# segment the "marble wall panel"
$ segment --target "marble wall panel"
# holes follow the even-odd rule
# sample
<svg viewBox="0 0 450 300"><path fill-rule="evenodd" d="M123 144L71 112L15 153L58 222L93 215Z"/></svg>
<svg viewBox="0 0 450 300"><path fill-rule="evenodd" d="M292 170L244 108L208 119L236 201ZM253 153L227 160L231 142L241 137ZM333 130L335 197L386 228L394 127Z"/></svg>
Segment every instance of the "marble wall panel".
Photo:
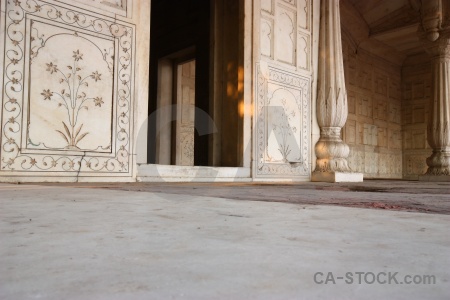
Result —
<svg viewBox="0 0 450 300"><path fill-rule="evenodd" d="M266 57L273 58L274 54L273 53L274 45L273 30L274 32L273 20L268 18L262 18L261 21L260 42L261 40L261 54Z"/></svg>
<svg viewBox="0 0 450 300"><path fill-rule="evenodd" d="M296 24L296 11L291 8L281 5L277 5L277 13L275 25L276 30L275 39L275 59L280 62L288 64L294 66L296 65L296 51L297 47Z"/></svg>
<svg viewBox="0 0 450 300"><path fill-rule="evenodd" d="M388 108L389 112L388 116L388 120L390 123L401 124L401 116L402 118L401 110L401 106L400 104L392 103L388 103Z"/></svg>
<svg viewBox="0 0 450 300"><path fill-rule="evenodd" d="M387 128L378 127L377 141L377 145L380 147L387 147L388 145L388 132Z"/></svg>
<svg viewBox="0 0 450 300"><path fill-rule="evenodd" d="M424 175L427 170L428 167L426 163L426 159L427 155L425 154L415 153L417 154L411 153L406 153L404 156L405 166L404 175L405 179L416 179L420 175Z"/></svg>
<svg viewBox="0 0 450 300"><path fill-rule="evenodd" d="M383 120L387 120L388 116L388 102L385 96L376 95L374 103L375 102L373 114L374 119Z"/></svg>
<svg viewBox="0 0 450 300"><path fill-rule="evenodd" d="M418 175L422 175L427 171L426 158L431 155L431 150L427 142L427 125L431 93L430 88L431 76L430 63L422 63L428 60L428 57L418 57L413 60L408 60L405 64L403 71L402 98L402 131L403 140L402 144L403 154L403 177L406 179L418 179Z"/></svg>
<svg viewBox="0 0 450 300"><path fill-rule="evenodd" d="M310 13L310 9L309 0L298 0L298 4L299 10L298 9L299 14L298 23L299 27L306 30L310 30L310 18L311 14Z"/></svg>
<svg viewBox="0 0 450 300"><path fill-rule="evenodd" d="M362 173L366 172L365 171L365 154L364 149L357 149L361 147L355 146L351 148L352 150L349 155L348 160L349 165L352 170L352 171Z"/></svg>
<svg viewBox="0 0 450 300"><path fill-rule="evenodd" d="M357 122L354 120L348 120L345 125L344 129L345 135L344 139L346 140L348 144L357 144Z"/></svg>
<svg viewBox="0 0 450 300"><path fill-rule="evenodd" d="M134 61L135 29L133 25L99 14L63 4L58 1L2 1L3 23L2 65L4 77L2 93L2 115L0 163L1 176L59 176L131 176L133 163L132 148L134 93Z"/></svg>
<svg viewBox="0 0 450 300"><path fill-rule="evenodd" d="M177 110L178 118L177 127L176 138L177 142L176 149L176 164L184 166L194 166L194 146L195 124L195 60L184 63L178 66L178 82L177 84L179 91L177 91Z"/></svg>
<svg viewBox="0 0 450 300"><path fill-rule="evenodd" d="M401 86L401 73L400 67L393 67L384 60L363 50L353 51L349 41L344 38L343 43L344 66L349 109L348 119L345 128L344 140L350 147L351 153L348 159L350 167L355 171L364 173L364 178L402 178L401 121L401 107L399 87Z"/></svg>
<svg viewBox="0 0 450 300"><path fill-rule="evenodd" d="M257 138L256 142L257 148L257 175L263 177L276 175L280 177L305 176L310 174L309 162L310 147L309 143L310 109L310 79L269 66L265 77L264 72L258 64L257 97L257 122L256 126Z"/></svg>
<svg viewBox="0 0 450 300"><path fill-rule="evenodd" d="M260 2L259 36L259 51L263 59L288 68L292 70L298 69L307 71L311 71L311 27L310 23L311 11L311 4L309 0L301 0L297 1L291 0L264 0Z"/></svg>
<svg viewBox="0 0 450 300"><path fill-rule="evenodd" d="M311 62L310 51L310 46L309 35L307 35L299 31L298 36L297 55L297 59L298 65L301 69L308 70L310 69Z"/></svg>
<svg viewBox="0 0 450 300"><path fill-rule="evenodd" d="M389 149L396 149L401 150L402 148L402 138L401 131L399 128L397 129L390 128L388 131L388 143Z"/></svg>
<svg viewBox="0 0 450 300"><path fill-rule="evenodd" d="M255 121L254 128L255 154L254 171L255 177L268 179L291 178L309 178L311 171L311 105L312 101L311 84L312 75L311 50L311 2L307 0L262 0L257 7L260 15L258 27L259 47L259 54L256 58L255 103Z"/></svg>
<svg viewBox="0 0 450 300"><path fill-rule="evenodd" d="M28 112L26 120L23 126L28 129L23 137L24 149L57 150L65 150L99 152L107 153L111 151L112 144L113 100L114 78L114 68L112 56L116 45L113 38L108 38L75 31L55 23L54 24L44 23L30 18L30 28L31 34L29 50L31 54L29 58L24 60L29 67L27 74L29 84L25 88L25 95L29 102L24 102L24 110Z"/></svg>
<svg viewBox="0 0 450 300"><path fill-rule="evenodd" d="M274 1L277 1L275 0L261 0L261 11L273 15L274 13Z"/></svg>

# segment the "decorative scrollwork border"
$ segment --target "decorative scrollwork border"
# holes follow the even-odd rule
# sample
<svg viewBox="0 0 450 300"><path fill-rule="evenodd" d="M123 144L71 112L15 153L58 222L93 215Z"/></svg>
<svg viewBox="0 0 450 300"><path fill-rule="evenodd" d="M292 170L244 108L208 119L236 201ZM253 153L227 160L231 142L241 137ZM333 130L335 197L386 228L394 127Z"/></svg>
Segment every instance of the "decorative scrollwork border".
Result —
<svg viewBox="0 0 450 300"><path fill-rule="evenodd" d="M133 164L132 147L131 137L133 133L134 61L135 30L133 25L117 21L111 18L99 17L94 13L77 11L60 6L50 1L30 0L7 0L2 13L2 26L4 26L3 53L2 109L0 146L0 172L18 173L22 172L45 172L44 176L72 176L74 171L80 176L131 176ZM117 40L119 46L118 55L114 59L117 66L116 101L115 105L116 113L114 136L116 145L114 157L108 156L90 156L87 152L75 154L51 154L47 152L43 154L27 154L21 153L21 137L27 129L22 126L20 121L23 117L24 91L24 83L26 24L27 16L35 16L61 23L76 28L111 37Z"/></svg>
<svg viewBox="0 0 450 300"><path fill-rule="evenodd" d="M279 177L306 176L310 176L310 133L310 88L310 79L306 77L275 68L269 65L266 76L261 70L260 64L256 64L256 128L256 157L257 161L256 170L256 175L260 177L272 177L275 175ZM302 141L301 145L302 161L300 164L291 165L290 163L276 162L278 163L268 163L266 159L267 135L265 111L268 102L267 98L269 82L294 89L301 90L302 99L301 100L301 129L299 132Z"/></svg>

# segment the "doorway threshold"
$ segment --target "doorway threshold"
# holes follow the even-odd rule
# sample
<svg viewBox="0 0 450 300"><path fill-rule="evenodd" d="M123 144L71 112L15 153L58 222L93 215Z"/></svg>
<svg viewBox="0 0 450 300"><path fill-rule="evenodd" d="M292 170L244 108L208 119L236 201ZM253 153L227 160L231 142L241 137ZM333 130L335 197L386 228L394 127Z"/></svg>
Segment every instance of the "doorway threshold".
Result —
<svg viewBox="0 0 450 300"><path fill-rule="evenodd" d="M252 181L250 168L238 167L219 167L197 166L157 165L159 164L138 164L137 175L137 181L140 182L248 182Z"/></svg>

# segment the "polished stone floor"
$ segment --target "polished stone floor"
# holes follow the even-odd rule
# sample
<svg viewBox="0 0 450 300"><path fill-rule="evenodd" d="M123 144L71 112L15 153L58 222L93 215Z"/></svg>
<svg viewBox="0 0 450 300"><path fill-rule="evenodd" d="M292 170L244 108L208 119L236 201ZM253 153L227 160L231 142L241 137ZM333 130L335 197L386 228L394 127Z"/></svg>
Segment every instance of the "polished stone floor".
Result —
<svg viewBox="0 0 450 300"><path fill-rule="evenodd" d="M309 183L293 185L207 184L68 184L24 185L0 184L0 299L450 299L450 247L449 184L390 181L367 181L363 184L317 184ZM411 278L426 280L421 275L434 275L435 284L407 284ZM388 273L396 274L388 283ZM373 275L380 277L372 283Z"/></svg>
<svg viewBox="0 0 450 300"><path fill-rule="evenodd" d="M70 187L104 188L117 190L190 195L195 196L206 196L240 200L295 203L299 204L326 205L367 208L445 214L450 214L450 182L428 182L393 180L366 180L361 183L342 183L338 184L317 182L261 184L250 183L175 183L171 182L149 183L73 183L63 184L63 186ZM62 186L62 184L49 184L45 185Z"/></svg>

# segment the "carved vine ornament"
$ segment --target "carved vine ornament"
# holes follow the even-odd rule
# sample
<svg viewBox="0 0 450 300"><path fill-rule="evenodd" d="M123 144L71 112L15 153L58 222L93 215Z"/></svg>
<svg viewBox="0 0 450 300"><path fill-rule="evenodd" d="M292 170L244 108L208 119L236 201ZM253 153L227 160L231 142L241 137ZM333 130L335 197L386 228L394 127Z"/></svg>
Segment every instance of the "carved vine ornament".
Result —
<svg viewBox="0 0 450 300"><path fill-rule="evenodd" d="M6 35L5 51L3 99L3 117L1 147L1 170L20 171L72 171L118 173L130 173L131 145L130 141L132 120L132 61L133 29L112 20L100 18L39 0L7 0L6 5L5 37ZM31 61L38 53L34 50L26 51L27 32L26 27L28 18L36 16L43 20L48 20L64 25L75 33L79 30L104 35L116 40L117 49L114 57L117 68L114 75L117 79L114 92L117 99L114 104L115 116L113 137L114 145L109 155L102 154L92 155L80 149L78 145L90 132L78 121L81 113L90 113L86 104L90 101L96 109L101 109L106 100L97 95L90 95L88 89L89 83L102 80L102 74L95 70L85 70L77 64L85 54L79 49L73 49L72 64L63 67L58 65L53 61L48 62L44 71L54 75L61 85L61 91L43 87L39 95L30 95L30 97L40 97L45 101L54 101L58 103L58 108L66 110L67 116L55 133L67 143L65 148L53 153L48 149L41 153L37 149L32 153L23 151L26 144L19 142L27 129L21 121L28 112L23 109L25 100L24 88L28 83L23 72L25 63L25 52Z"/></svg>

